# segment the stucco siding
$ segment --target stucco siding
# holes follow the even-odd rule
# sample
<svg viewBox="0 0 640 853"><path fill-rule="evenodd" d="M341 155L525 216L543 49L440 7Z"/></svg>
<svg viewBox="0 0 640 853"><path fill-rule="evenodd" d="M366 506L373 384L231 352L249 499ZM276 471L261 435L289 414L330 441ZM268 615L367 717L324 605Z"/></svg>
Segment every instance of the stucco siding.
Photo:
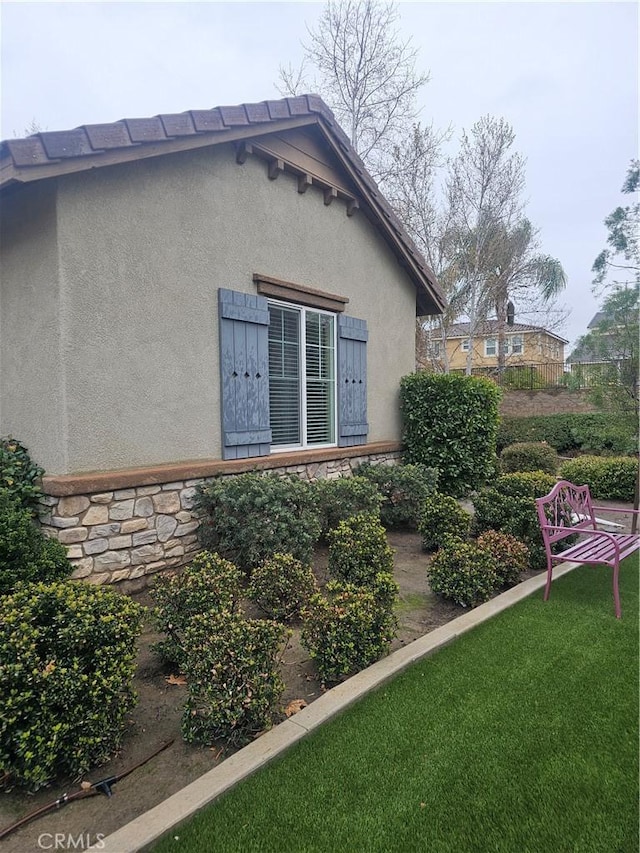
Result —
<svg viewBox="0 0 640 853"><path fill-rule="evenodd" d="M0 435L11 434L27 445L36 461L53 472L67 469L64 373L61 363L60 323L64 305L61 299L56 238L56 189L54 181L29 186L9 194L3 200L2 247L0 268Z"/></svg>
<svg viewBox="0 0 640 853"><path fill-rule="evenodd" d="M48 457L50 473L90 471L220 456L220 420L217 297L218 287L256 293L252 275L256 272L349 296L346 314L367 320L370 332L368 355L370 441L399 439L398 386L400 377L414 369L415 288L361 211L348 218L342 200L326 206L321 192L314 187L299 195L295 178L284 173L275 182L267 179L265 163L252 158L238 166L232 146L221 146L67 176L58 181L58 234L64 306L60 326L66 369L68 459Z"/></svg>

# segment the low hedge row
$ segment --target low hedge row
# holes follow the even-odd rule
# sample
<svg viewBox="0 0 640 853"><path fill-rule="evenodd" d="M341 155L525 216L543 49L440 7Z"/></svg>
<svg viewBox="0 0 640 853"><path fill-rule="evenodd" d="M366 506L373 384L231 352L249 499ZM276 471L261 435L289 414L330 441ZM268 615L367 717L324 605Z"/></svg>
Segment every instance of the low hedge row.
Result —
<svg viewBox="0 0 640 853"><path fill-rule="evenodd" d="M627 416L613 413L585 413L583 414L559 414L525 417L503 416L498 427L497 444L498 453L515 442L545 442L561 454L581 451L601 455L625 454L634 453L638 448L638 434L636 422Z"/></svg>
<svg viewBox="0 0 640 853"><path fill-rule="evenodd" d="M577 485L589 485L592 497L601 500L617 500L631 503L634 499L636 485L638 477L638 459L629 457L611 457L583 456L563 462L559 470L559 476Z"/></svg>

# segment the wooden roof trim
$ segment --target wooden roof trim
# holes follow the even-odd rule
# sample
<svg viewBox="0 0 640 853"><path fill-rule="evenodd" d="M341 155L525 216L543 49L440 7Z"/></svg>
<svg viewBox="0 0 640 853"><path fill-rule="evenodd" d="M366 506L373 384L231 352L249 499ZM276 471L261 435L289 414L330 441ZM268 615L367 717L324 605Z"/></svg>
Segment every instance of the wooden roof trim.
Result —
<svg viewBox="0 0 640 853"><path fill-rule="evenodd" d="M257 273L253 273L253 281L257 284L257 293L269 297L289 301L294 303L339 313L344 311L346 305L349 301L348 297L321 290Z"/></svg>

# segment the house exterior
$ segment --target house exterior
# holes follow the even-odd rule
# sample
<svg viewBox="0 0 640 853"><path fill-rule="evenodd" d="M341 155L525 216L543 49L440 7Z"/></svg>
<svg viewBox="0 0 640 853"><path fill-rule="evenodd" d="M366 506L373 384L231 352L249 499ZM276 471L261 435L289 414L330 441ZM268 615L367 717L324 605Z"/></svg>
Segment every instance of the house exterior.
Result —
<svg viewBox="0 0 640 853"><path fill-rule="evenodd" d="M564 361L564 350L567 340L543 328L515 322L506 326L505 333L505 348L506 364L510 366L539 365L562 365ZM472 364L474 369L490 370L498 365L498 320L487 320L480 324L473 339L473 349ZM470 323L456 323L449 327L446 338L446 350L450 370L461 370L466 368L470 342ZM430 358L443 361L442 338L439 332L431 332L428 346Z"/></svg>
<svg viewBox="0 0 640 853"><path fill-rule="evenodd" d="M293 471L304 477L334 476L362 460L393 461L400 454L399 378L413 370L415 315L440 313L445 301L437 282L323 102L313 95L129 120L5 141L0 148L0 191L2 195L2 284L0 292L0 434L17 436L46 470L44 525L68 546L76 575L98 583L133 579L186 561L197 547L192 503L195 485L209 477L253 470Z"/></svg>

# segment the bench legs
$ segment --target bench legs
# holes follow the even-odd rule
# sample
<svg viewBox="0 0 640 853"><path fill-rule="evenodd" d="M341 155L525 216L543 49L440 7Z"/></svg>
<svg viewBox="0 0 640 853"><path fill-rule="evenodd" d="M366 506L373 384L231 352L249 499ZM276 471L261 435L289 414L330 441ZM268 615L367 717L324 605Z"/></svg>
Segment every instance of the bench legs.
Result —
<svg viewBox="0 0 640 853"><path fill-rule="evenodd" d="M613 567L613 594L616 618L621 619L621 605L620 601L618 580L619 574L619 563L616 563ZM547 561L547 579L544 594L544 601L548 600L550 595L552 580L552 563L549 558Z"/></svg>

